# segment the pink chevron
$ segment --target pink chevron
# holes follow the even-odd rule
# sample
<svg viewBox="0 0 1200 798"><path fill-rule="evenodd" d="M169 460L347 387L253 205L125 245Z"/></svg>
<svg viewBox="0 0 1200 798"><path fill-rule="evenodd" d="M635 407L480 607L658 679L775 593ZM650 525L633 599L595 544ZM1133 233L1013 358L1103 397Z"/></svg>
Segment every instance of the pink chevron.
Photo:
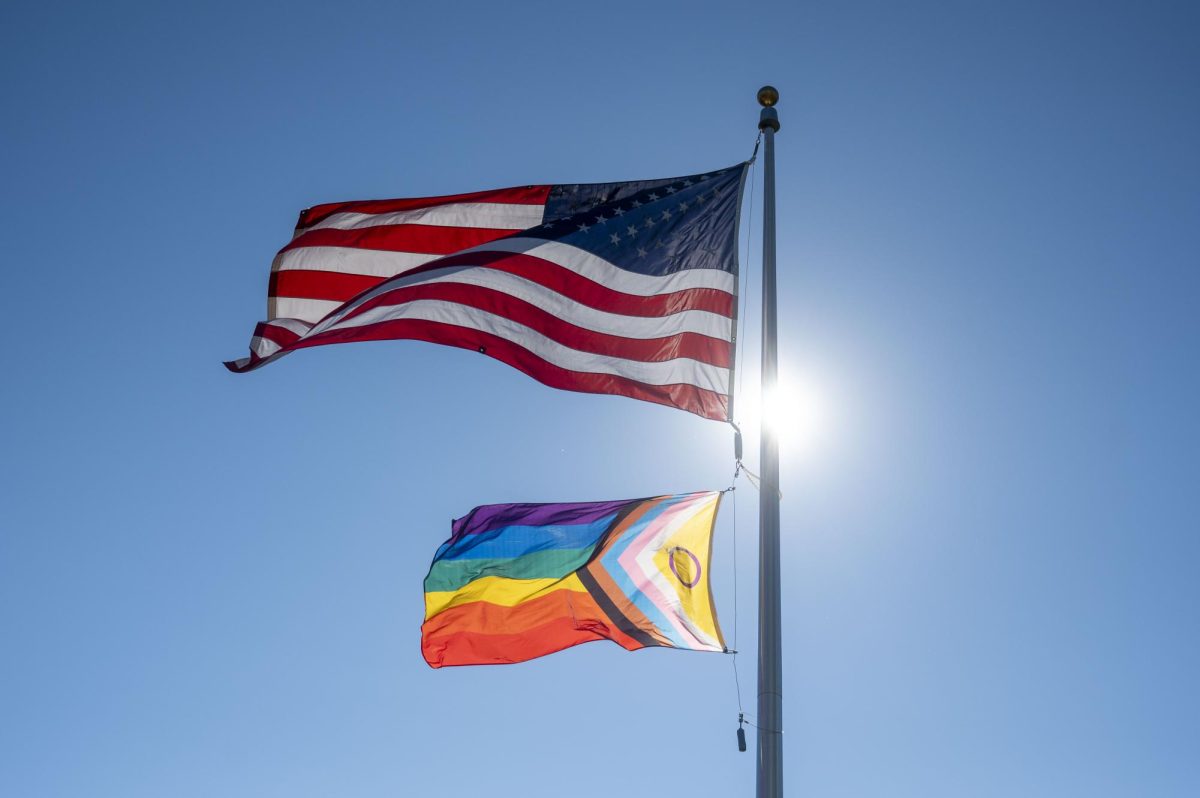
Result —
<svg viewBox="0 0 1200 798"><path fill-rule="evenodd" d="M678 516L695 510L691 501L679 503L664 511L652 522L629 544L618 558L618 562L632 580L636 588L646 594L659 609L684 640L691 640L699 647L708 647L696 635L680 623L677 617L678 612L654 583L652 578L637 564L636 559L639 554L650 546L654 538Z"/></svg>

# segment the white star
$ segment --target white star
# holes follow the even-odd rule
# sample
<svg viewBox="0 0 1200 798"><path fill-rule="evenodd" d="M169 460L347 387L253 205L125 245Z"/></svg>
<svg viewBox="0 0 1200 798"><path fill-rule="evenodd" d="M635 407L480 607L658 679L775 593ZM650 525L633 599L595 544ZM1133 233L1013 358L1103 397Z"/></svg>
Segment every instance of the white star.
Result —
<svg viewBox="0 0 1200 798"><path fill-rule="evenodd" d="M610 239L613 244L619 244L621 239L618 233L610 234Z"/></svg>
<svg viewBox="0 0 1200 798"><path fill-rule="evenodd" d="M623 215L627 211L619 206L614 209L614 214L618 217Z"/></svg>
<svg viewBox="0 0 1200 798"><path fill-rule="evenodd" d="M657 201L660 197L655 193L651 193L647 198L651 201Z"/></svg>
<svg viewBox="0 0 1200 798"><path fill-rule="evenodd" d="M636 225L627 225L627 231L628 235L632 236L636 235L638 231Z"/></svg>
<svg viewBox="0 0 1200 798"><path fill-rule="evenodd" d="M685 202L681 202L678 207L681 212L685 213L690 208L689 203Z"/></svg>
<svg viewBox="0 0 1200 798"><path fill-rule="evenodd" d="M669 194L674 193L679 190L678 189L672 186L668 186L666 189L666 193Z"/></svg>
<svg viewBox="0 0 1200 798"><path fill-rule="evenodd" d="M603 224L607 221L607 217L601 214L596 217L595 222L597 224Z"/></svg>
<svg viewBox="0 0 1200 798"><path fill-rule="evenodd" d="M683 187L689 187L693 185L693 181L689 179L689 180L684 181L683 185L685 186Z"/></svg>
<svg viewBox="0 0 1200 798"><path fill-rule="evenodd" d="M635 208L639 207L643 204L641 202L635 199L631 202L632 207Z"/></svg>
<svg viewBox="0 0 1200 798"><path fill-rule="evenodd" d="M672 218L672 213L668 210L664 210L662 213L662 221L666 221Z"/></svg>
<svg viewBox="0 0 1200 798"><path fill-rule="evenodd" d="M645 221L645 227L648 229L653 227L655 223L652 217L647 217Z"/></svg>
<svg viewBox="0 0 1200 798"><path fill-rule="evenodd" d="M590 228L589 227L586 223L583 223L578 226L579 231L582 232L586 233Z"/></svg>
<svg viewBox="0 0 1200 798"><path fill-rule="evenodd" d="M543 223L544 228L550 228L554 227L557 223L556 221L548 221Z"/></svg>
<svg viewBox="0 0 1200 798"><path fill-rule="evenodd" d="M646 249L642 247L638 247L637 252L640 257L647 257L648 253Z"/></svg>

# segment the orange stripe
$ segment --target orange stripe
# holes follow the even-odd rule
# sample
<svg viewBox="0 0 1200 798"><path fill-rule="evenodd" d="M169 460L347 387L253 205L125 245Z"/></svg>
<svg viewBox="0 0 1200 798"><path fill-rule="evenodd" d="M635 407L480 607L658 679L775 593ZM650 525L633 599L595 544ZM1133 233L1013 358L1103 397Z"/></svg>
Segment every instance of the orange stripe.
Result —
<svg viewBox="0 0 1200 798"><path fill-rule="evenodd" d="M513 606L505 606L485 601L477 601L450 607L428 619L422 626L423 634L453 631L496 633L519 633L562 617L573 618L581 622L604 617L589 594L561 589L549 592L538 597Z"/></svg>
<svg viewBox="0 0 1200 798"><path fill-rule="evenodd" d="M560 590L512 607L501 606L481 601L449 608L422 624L422 650L427 662L432 666L520 662L594 640L610 639L629 650L635 650L643 646L614 627L590 595L568 590Z"/></svg>

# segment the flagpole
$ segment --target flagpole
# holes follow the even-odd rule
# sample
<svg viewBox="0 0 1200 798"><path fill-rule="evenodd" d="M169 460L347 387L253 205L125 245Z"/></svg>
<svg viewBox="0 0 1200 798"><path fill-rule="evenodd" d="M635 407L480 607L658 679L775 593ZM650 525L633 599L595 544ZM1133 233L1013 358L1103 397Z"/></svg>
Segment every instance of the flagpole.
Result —
<svg viewBox="0 0 1200 798"><path fill-rule="evenodd" d="M770 400L777 383L777 334L774 134L780 127L775 106L779 98L778 90L765 85L757 94L761 106L759 128L764 138L764 183L762 269L762 330L760 452L759 654L758 660L757 735L757 798L781 798L783 793L782 728L782 658L781 643L779 465L777 436L767 412L776 403Z"/></svg>

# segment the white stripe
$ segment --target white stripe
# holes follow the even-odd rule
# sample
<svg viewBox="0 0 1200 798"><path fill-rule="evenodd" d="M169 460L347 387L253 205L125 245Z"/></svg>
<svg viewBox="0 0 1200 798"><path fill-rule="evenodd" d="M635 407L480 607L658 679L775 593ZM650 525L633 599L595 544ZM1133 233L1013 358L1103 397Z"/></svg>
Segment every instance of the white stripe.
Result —
<svg viewBox="0 0 1200 798"><path fill-rule="evenodd" d="M385 321L408 319L433 321L491 333L519 345L552 364L571 371L617 375L650 385L688 384L726 395L730 370L685 357L661 362L646 362L584 352L565 346L533 329L501 316L453 302L422 300L403 305L376 308L338 324L324 324L315 326L312 334L333 329L348 329Z"/></svg>
<svg viewBox="0 0 1200 798"><path fill-rule="evenodd" d="M341 307L343 303L335 300L326 300L285 297L270 297L268 301L268 315L272 324L284 317L305 322L309 325L315 324L335 309ZM304 331L298 333L303 335Z"/></svg>
<svg viewBox="0 0 1200 798"><path fill-rule="evenodd" d="M322 246L312 246L286 250L276 255L272 265L272 271L309 270L364 275L389 278L445 256L434 254L374 250L346 247Z"/></svg>
<svg viewBox="0 0 1200 798"><path fill-rule="evenodd" d="M502 251L525 252L556 263L612 290L635 296L652 296L671 293L690 288L713 288L731 293L734 276L719 270L701 269L687 270L662 277L637 274L617 267L605 260L572 246L534 239L517 238L500 240L468 251L481 253L497 249L496 245L503 244ZM335 323L362 304L392 290L416 284L443 281L468 271L490 270L488 266L455 265L430 270L406 277L401 275L368 291L346 305L325 323L321 330Z"/></svg>
<svg viewBox="0 0 1200 798"><path fill-rule="evenodd" d="M313 327L312 323L293 317L271 319L263 323L267 326L273 327L289 331L301 337ZM256 335L251 338L250 349L264 359L282 348L282 345L266 337Z"/></svg>
<svg viewBox="0 0 1200 798"><path fill-rule="evenodd" d="M313 323L294 317L283 317L279 318L273 318L264 323L272 326L281 328L302 336L311 329Z"/></svg>
<svg viewBox="0 0 1200 798"><path fill-rule="evenodd" d="M349 212L336 213L310 226L297 229L297 235L315 229L358 229L383 225L416 224L453 227L486 228L517 231L531 228L542 224L544 212L544 204L487 203L483 202L459 202L425 208L387 213L372 213Z"/></svg>
<svg viewBox="0 0 1200 798"><path fill-rule="evenodd" d="M265 358L283 348L274 341L258 336L252 336L250 344L250 349L260 357Z"/></svg>
<svg viewBox="0 0 1200 798"><path fill-rule="evenodd" d="M694 288L711 288L732 294L735 287L734 275L718 269L686 269L666 276L646 275L619 268L606 260L579 248L560 242L522 237L501 239L453 254L497 252L524 253L552 262L613 290L636 296L650 296ZM390 278L446 256L337 247L313 246L288 250L277 255L272 267L274 271L293 270L310 270L374 276ZM439 270L422 273L422 281L443 273ZM463 269L461 265L445 269Z"/></svg>
<svg viewBox="0 0 1200 798"><path fill-rule="evenodd" d="M732 273L717 269L685 269L666 276L645 275L623 269L592 253L563 242L524 237L503 238L476 247L465 252L499 251L528 254L555 263L603 285L625 293L644 296L667 293L692 288L712 288L733 294L736 283Z"/></svg>
<svg viewBox="0 0 1200 798"><path fill-rule="evenodd" d="M728 341L732 335L732 322L728 317L702 310L686 310L664 316L651 317L635 316L599 310L580 303L540 284L518 276L485 268L475 268L453 274L434 281L438 284L448 283L490 288L523 300L576 326L600 333L638 339L648 339L692 332Z"/></svg>

